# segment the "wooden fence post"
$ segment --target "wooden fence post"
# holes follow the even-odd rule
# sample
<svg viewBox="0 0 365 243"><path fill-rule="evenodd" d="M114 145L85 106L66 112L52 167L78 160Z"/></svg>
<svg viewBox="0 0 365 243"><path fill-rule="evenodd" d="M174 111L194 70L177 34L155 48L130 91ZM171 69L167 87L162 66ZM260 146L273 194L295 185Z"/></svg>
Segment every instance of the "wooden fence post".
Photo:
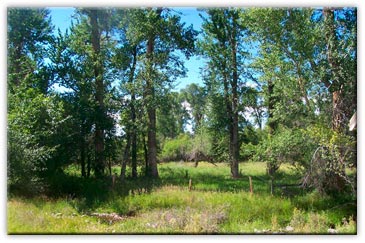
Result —
<svg viewBox="0 0 365 243"><path fill-rule="evenodd" d="M192 179L189 179L189 191L191 191L192 187Z"/></svg>
<svg viewBox="0 0 365 243"><path fill-rule="evenodd" d="M115 174L112 175L112 189L114 189L115 184L117 176L116 172Z"/></svg>
<svg viewBox="0 0 365 243"><path fill-rule="evenodd" d="M270 187L271 195L275 194L274 193L274 180L273 176L271 176L270 183Z"/></svg>
<svg viewBox="0 0 365 243"><path fill-rule="evenodd" d="M250 193L253 194L253 188L252 179L250 175L249 177L249 181L250 189Z"/></svg>

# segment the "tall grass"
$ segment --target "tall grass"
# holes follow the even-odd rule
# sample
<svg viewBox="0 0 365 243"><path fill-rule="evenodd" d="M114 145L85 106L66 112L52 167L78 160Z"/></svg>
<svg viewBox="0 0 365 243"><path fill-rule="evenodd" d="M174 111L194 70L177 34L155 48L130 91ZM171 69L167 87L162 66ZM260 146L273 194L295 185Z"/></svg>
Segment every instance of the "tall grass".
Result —
<svg viewBox="0 0 365 243"><path fill-rule="evenodd" d="M222 164L215 165L201 162L196 169L191 163L167 163L159 166L160 179L154 180L143 178L128 180L112 189L105 181L104 192L92 192L101 188L92 188L95 182L89 181L83 182L82 189L90 190L81 197L71 197L61 194L57 199L43 198L22 199L18 197L10 197L8 204L8 232L12 234L27 233L160 233L168 234L173 233L205 234L218 233L226 234L275 233L327 233L332 227L337 233L356 234L356 206L350 198L337 201L329 197L324 197L314 192L302 192L293 196L282 195L279 188L274 195L269 194L268 179L265 174L265 165L260 163L253 163L241 164L242 179L231 179L229 173L229 166ZM296 174L288 167L283 167L281 183L296 182ZM120 215L122 220L110 221L97 217L92 213L112 213ZM249 193L248 175L252 177L254 182L254 194ZM188 187L190 178L194 184L191 192Z"/></svg>

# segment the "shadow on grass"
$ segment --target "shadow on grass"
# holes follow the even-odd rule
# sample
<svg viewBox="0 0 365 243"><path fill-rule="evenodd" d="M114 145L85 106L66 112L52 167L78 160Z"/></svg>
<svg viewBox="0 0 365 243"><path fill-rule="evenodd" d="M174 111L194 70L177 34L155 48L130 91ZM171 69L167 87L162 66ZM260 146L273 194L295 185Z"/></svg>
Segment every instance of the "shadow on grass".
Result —
<svg viewBox="0 0 365 243"><path fill-rule="evenodd" d="M266 174L254 175L246 173L237 179L230 178L229 169L225 168L215 168L211 169L188 167L177 167L171 168L167 166L159 166L160 178L156 179L145 177L131 178L127 178L123 181L117 180L113 187L111 177L105 177L101 179L92 178L83 178L79 176L70 174L62 173L53 176L49 180L47 190L47 196L51 198L58 198L67 199L76 210L81 213L87 213L99 208L104 208L104 205L109 205L119 213L128 215L133 213L129 207L127 197L131 195L147 194L156 189L166 186L176 186L188 189L190 178L192 181L192 189L196 191L240 192L249 192L250 188L249 181L249 176L251 176L253 183L253 189L255 194L266 196L270 195L270 179ZM339 216L344 217L352 214L356 216L356 205L353 198L343 197L336 199L332 197L323 197L304 190L300 188L287 186L281 188L279 185L288 185L298 183L299 175L281 172L276 175L274 197L281 197L290 198L295 207L307 211L317 211L334 209ZM225 170L223 173L219 170ZM290 192L288 196L288 189Z"/></svg>

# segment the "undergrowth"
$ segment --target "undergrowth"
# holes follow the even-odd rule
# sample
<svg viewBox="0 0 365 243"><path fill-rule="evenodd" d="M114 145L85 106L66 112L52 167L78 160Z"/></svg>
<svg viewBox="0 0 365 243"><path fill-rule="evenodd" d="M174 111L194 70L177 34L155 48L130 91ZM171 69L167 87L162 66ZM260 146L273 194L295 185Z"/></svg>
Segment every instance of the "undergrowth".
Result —
<svg viewBox="0 0 365 243"><path fill-rule="evenodd" d="M177 234L247 234L260 233L309 234L325 234L329 233L356 234L356 200L351 197L334 198L321 195L314 191L305 191L301 189L293 195L287 195L278 187L272 196L268 187L268 179L265 174L265 165L260 163L251 163L241 164L241 179L231 179L229 175L229 167L224 164L199 163L197 168L188 163L168 163L159 165L160 179L151 180L146 178L130 179L118 183L113 187L107 178L103 183L98 183L92 178L83 181L73 180L76 184L72 186L81 192L76 196L69 188L63 189L62 181L77 176L65 173L65 178L60 177L57 191L53 195L24 198L9 194L7 208L8 233L13 234L36 233L60 233L64 234L97 233L118 234L133 233L137 234L148 233ZM279 184L297 183L297 175L288 165L281 169L282 176L277 179ZM118 215L118 220L103 220L98 214ZM253 181L254 191L252 195L249 191L249 175ZM190 178L192 182L192 189L188 188Z"/></svg>

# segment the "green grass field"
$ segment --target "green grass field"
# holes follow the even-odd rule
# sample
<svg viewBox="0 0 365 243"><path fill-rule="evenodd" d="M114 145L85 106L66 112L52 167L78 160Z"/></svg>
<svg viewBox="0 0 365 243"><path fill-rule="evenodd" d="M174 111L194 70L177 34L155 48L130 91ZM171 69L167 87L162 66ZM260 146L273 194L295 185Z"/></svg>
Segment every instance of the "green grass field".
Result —
<svg viewBox="0 0 365 243"><path fill-rule="evenodd" d="M154 180L143 178L129 179L112 187L110 181L98 182L93 179L79 179L76 168L69 168L63 180L73 180L73 188L62 188L62 179L53 190L60 190L59 196L55 198L38 197L29 199L9 195L7 206L7 225L9 234L42 234L46 233L75 234L93 233L112 234L148 233L169 234L237 234L274 233L297 234L328 234L329 230L339 234L356 234L356 201L352 198L332 198L322 196L315 192L305 191L300 188L277 186L272 196L270 192L269 180L265 172L266 168L264 163L240 163L240 170L242 175L241 179L230 179L230 166L220 163L216 165L201 162L196 169L192 163L161 163L159 167L160 179ZM274 182L278 185L296 184L300 179L295 169L288 165L282 165ZM249 190L249 175L253 182L253 195ZM76 198L72 196L73 191L81 192L82 197ZM188 188L190 178L192 182L192 189ZM117 173L120 168L113 168Z"/></svg>

